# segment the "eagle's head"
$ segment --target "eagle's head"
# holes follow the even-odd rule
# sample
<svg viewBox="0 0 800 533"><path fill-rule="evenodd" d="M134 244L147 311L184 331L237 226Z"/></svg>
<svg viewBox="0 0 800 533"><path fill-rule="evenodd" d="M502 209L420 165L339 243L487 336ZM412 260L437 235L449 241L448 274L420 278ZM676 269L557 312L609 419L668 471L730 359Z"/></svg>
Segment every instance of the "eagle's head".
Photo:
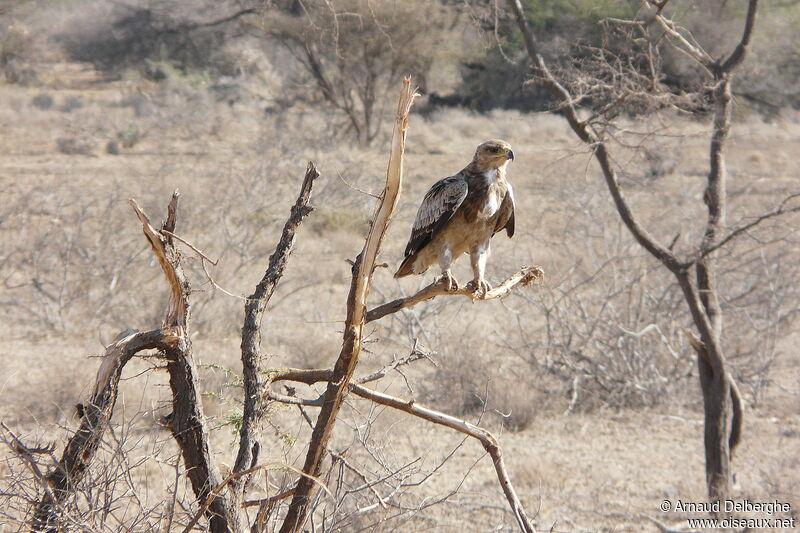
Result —
<svg viewBox="0 0 800 533"><path fill-rule="evenodd" d="M510 160L514 160L514 154L509 143L505 141L496 139L486 141L478 146L474 158L474 162L482 169L489 169L502 167Z"/></svg>

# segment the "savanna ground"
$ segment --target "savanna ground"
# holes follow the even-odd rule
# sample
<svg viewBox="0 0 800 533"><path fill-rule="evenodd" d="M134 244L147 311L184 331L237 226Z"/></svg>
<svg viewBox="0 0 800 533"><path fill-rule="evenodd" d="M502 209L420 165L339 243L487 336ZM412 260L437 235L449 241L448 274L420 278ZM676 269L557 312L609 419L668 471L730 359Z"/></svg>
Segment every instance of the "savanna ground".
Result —
<svg viewBox="0 0 800 533"><path fill-rule="evenodd" d="M358 190L377 192L384 178L389 146L384 136L367 147L333 131L329 115L310 104L266 111L258 100L229 101L204 81L180 77L158 84L136 79L108 81L83 64L53 63L38 86L0 85L0 312L3 334L0 344L0 419L29 443L57 442L57 454L75 423L72 407L90 392L102 348L126 327L153 328L160 323L168 292L126 199L135 198L158 221L174 188L182 192L177 233L220 263L209 270L217 284L233 295L248 295L262 274L309 159L323 173L311 200L316 210L304 224L286 274L264 317L262 348L272 355L270 366L328 367L338 354L351 260L360 248L374 200ZM438 367L423 359L382 381L380 387L483 424L499 433L512 478L538 529L545 531L657 531L647 516L681 528L692 514L660 512L661 500L705 500L702 409L694 359L685 335L686 311L669 276L639 249L622 227L591 157L557 116L503 111L478 114L454 108L412 115L402 198L380 258L390 266L377 272L371 297L373 305L412 291L433 278L393 280L418 203L433 181L462 169L478 143L490 137L509 140L517 157L509 169L517 200L517 235L496 237L487 273L495 283L525 264L542 265L545 283L520 289L505 300L472 304L461 298L440 298L372 325L359 373L376 370L410 351L415 339L433 352ZM773 252L758 251L765 234L746 236L729 255L727 347L748 406L744 439L734 458L735 499L790 502L794 514L800 506L800 340L790 316L778 326L762 327L772 319L746 305L748 296L765 290L772 309L796 309L796 280L798 236L789 231ZM412 482L452 455L422 486L402 494L409 507L448 496L444 502L374 526L391 512L379 509L354 518L344 531L493 531L514 529L488 458L477 444L454 433L351 398L335 433L334 447L370 473L406 466ZM707 163L707 122L673 115L658 125L657 145L636 135L653 124L630 120L621 136L645 145L646 151L626 151L624 187L647 226L667 243L680 227L679 247L702 232L702 196ZM172 498L178 447L157 419L170 411L165 373L147 359L129 364L106 449L122 448L141 502L130 508L155 508ZM213 288L192 251L184 249L195 291L191 328L215 453L232 465L243 301ZM768 122L746 112L737 117L728 147L732 221L746 220L796 190L800 132L797 113L789 111ZM295 409L275 406L263 442L270 459L301 465L310 429ZM10 480L12 456L5 446L0 453L0 479ZM454 272L461 282L469 279L468 260L461 258ZM764 231L792 230L796 219L782 219ZM106 151L111 139L121 144L118 155Z"/></svg>

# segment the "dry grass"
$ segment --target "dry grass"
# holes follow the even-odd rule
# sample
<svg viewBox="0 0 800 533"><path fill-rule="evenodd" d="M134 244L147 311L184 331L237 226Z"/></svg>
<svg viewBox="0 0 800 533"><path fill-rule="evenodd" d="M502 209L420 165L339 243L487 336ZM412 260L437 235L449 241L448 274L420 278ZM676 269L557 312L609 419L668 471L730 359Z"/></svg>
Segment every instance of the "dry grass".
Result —
<svg viewBox="0 0 800 533"><path fill-rule="evenodd" d="M0 347L0 418L27 438L63 442L63 426L72 427L71 408L87 394L102 344L127 327L149 328L160 323L166 290L125 200L133 196L151 213L162 213L173 187L183 192L178 234L221 262L211 271L217 283L233 294L249 294L262 273L308 159L314 160L324 175L312 201L318 208L302 231L289 268L265 318L263 346L273 366L328 366L338 352L351 257L358 251L374 201L348 186L375 192L384 176L387 148L380 141L368 150L325 129L326 117L301 103L289 113L265 114L252 100L231 105L181 79L158 86L129 80L73 89L71 81L89 74L74 67L59 67L59 84L33 89L0 85L0 192L0 316L6 333ZM620 225L597 171L558 117L505 112L477 115L459 109L412 117L403 196L381 257L391 265L377 273L371 299L375 304L412 291L429 279L392 279L419 201L432 181L458 171L485 137L508 139L518 156L510 170L518 202L517 236L496 238L488 274L496 282L526 263L543 265L548 281L503 301L474 304L443 298L389 318L374 327L360 367L365 374L408 352L415 338L437 353L438 369L422 361L385 387L499 429L511 473L539 528L557 531L640 531L654 527L639 515L663 518L657 508L662 499L702 500L704 493L701 410L692 356L683 331L687 315L667 275L640 251ZM725 343L751 406L744 443L735 460L739 498L789 500L798 508L800 433L798 336L793 331L799 251L796 218L779 221L745 238L722 256L727 313ZM702 194L707 153L705 124L671 116L658 138L639 137L650 125L632 122L622 140L639 143L671 164L651 172L653 157L622 149L626 192L647 226L665 243L681 230L676 248L686 251L702 229ZM231 415L237 411L238 339L243 302L213 289L188 249L186 253L195 289L192 326L217 453L223 462L232 463ZM796 114L768 124L751 118L735 126L729 148L731 225L773 205L798 186L794 166L800 145ZM153 509L175 482L167 463L175 446L154 420L168 412L165 375L142 362L128 369L116 421L127 437L143 508ZM413 497L416 502L445 495L472 469L457 496L392 527L402 531L424 526L440 531L511 529L487 458L472 466L483 450L468 442ZM418 477L461 442L458 436L352 400L337 431L337 450L363 439L391 465L422 457ZM293 409L278 407L265 433L273 459L302 460L308 429ZM59 150L59 139L87 135L102 145L126 131L148 132L115 156L96 149L92 158ZM352 453L365 468L380 470L357 445ZM454 272L459 280L469 279L468 261L461 259ZM66 113L57 109L71 97L85 104ZM41 93L52 96L52 108L35 103ZM367 437L355 430L366 420L373 424ZM3 462L0 484L9 481L9 462ZM568 416L576 375L580 390ZM653 322L660 330L635 336ZM759 244L778 237L783 241L765 248Z"/></svg>

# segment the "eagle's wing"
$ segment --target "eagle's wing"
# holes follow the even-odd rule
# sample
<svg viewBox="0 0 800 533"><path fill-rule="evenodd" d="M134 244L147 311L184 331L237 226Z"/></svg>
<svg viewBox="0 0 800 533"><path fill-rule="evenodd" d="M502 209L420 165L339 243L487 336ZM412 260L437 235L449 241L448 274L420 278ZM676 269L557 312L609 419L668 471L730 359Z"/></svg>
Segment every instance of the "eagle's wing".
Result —
<svg viewBox="0 0 800 533"><path fill-rule="evenodd" d="M428 244L446 225L467 196L468 188L467 180L459 174L441 180L435 183L426 194L417 213L409 241L405 250L405 256L408 257L418 252Z"/></svg>
<svg viewBox="0 0 800 533"><path fill-rule="evenodd" d="M507 183L507 190L500 207L496 225L494 231L496 233L504 229L506 230L508 237L512 237L514 235L515 227L515 205L512 187L510 183Z"/></svg>

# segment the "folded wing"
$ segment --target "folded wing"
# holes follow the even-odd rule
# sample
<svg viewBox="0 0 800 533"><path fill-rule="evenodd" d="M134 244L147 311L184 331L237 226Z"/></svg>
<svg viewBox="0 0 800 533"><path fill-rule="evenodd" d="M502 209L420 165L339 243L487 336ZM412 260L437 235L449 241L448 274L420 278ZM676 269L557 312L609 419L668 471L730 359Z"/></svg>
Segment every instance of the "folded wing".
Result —
<svg viewBox="0 0 800 533"><path fill-rule="evenodd" d="M466 197L468 190L467 180L460 174L437 181L426 194L418 211L408 243L405 250L405 258L395 276L400 277L410 274L416 254L424 248L444 229Z"/></svg>

